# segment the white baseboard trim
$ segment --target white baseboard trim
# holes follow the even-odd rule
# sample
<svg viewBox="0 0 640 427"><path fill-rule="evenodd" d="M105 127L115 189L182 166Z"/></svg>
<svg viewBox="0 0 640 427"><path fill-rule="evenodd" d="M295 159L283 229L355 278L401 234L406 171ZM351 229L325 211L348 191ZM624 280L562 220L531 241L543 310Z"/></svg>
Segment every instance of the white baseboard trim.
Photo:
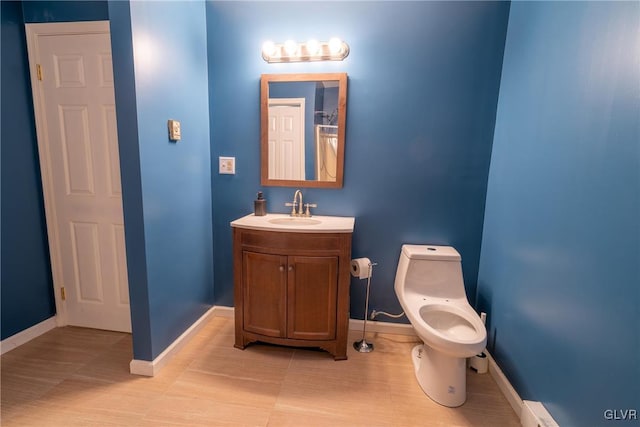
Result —
<svg viewBox="0 0 640 427"><path fill-rule="evenodd" d="M9 351L36 338L41 335L57 327L57 321L55 315L31 327L13 335L5 339L0 342L0 354L4 354Z"/></svg>
<svg viewBox="0 0 640 427"><path fill-rule="evenodd" d="M489 360L489 372L492 377L518 417L521 419L523 404L522 400L517 392L510 383L509 381L495 361L491 354L485 349L485 353Z"/></svg>
<svg viewBox="0 0 640 427"><path fill-rule="evenodd" d="M234 318L234 307L222 306L214 306L213 308L214 312L213 315L219 317L230 318Z"/></svg>
<svg viewBox="0 0 640 427"><path fill-rule="evenodd" d="M393 334L401 335L416 336L414 329L410 324L405 324L376 321L371 321L367 320L366 330L369 332L373 332ZM359 319L349 319L349 329L355 331L362 331L363 327L364 321Z"/></svg>
<svg viewBox="0 0 640 427"><path fill-rule="evenodd" d="M541 402L524 400L520 419L522 427L559 427L559 425L553 418Z"/></svg>
<svg viewBox="0 0 640 427"><path fill-rule="evenodd" d="M216 308L214 305L205 313L171 344L159 355L153 361L149 361L133 359L130 363L130 373L145 376L154 376L173 358L204 325L210 316L216 312Z"/></svg>

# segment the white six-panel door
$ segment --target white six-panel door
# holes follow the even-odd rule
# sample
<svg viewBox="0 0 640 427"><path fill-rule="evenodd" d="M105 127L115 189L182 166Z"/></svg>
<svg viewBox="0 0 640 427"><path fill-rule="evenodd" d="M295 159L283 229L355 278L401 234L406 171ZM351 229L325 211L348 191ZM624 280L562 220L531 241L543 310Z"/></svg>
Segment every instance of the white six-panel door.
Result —
<svg viewBox="0 0 640 427"><path fill-rule="evenodd" d="M268 136L268 179L301 180L305 180L305 147L304 134L305 124L304 120L305 98L270 98L268 112L269 123Z"/></svg>
<svg viewBox="0 0 640 427"><path fill-rule="evenodd" d="M49 239L58 313L62 318L62 324L121 331L131 331L117 134L109 26L107 22L53 24L27 24L30 63Z"/></svg>

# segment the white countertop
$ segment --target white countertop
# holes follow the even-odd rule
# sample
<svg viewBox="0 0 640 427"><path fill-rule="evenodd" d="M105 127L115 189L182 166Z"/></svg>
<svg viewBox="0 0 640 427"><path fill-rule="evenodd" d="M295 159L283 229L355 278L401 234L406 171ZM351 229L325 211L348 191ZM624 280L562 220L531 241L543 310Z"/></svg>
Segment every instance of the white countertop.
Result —
<svg viewBox="0 0 640 427"><path fill-rule="evenodd" d="M271 231L290 232L319 233L349 233L353 232L355 221L355 217L323 216L301 217L292 217L287 214L268 214L264 216L255 216L253 213L230 222L231 227Z"/></svg>

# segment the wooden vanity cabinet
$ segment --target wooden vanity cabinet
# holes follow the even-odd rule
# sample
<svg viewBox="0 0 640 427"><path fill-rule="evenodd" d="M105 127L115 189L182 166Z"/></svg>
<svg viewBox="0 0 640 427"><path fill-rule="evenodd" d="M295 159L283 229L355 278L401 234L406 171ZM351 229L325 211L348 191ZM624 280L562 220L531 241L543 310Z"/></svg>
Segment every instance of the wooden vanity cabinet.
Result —
<svg viewBox="0 0 640 427"><path fill-rule="evenodd" d="M258 341L282 345L322 348L332 354L336 360L346 359L346 353L349 313L349 295L351 244L352 233L311 233L266 231L233 227L235 324L235 347L242 349L250 343Z"/></svg>

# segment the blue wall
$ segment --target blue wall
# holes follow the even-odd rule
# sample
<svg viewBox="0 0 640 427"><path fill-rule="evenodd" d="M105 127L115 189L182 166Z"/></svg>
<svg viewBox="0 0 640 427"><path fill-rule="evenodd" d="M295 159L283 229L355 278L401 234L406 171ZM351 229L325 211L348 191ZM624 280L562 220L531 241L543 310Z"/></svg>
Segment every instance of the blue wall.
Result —
<svg viewBox="0 0 640 427"><path fill-rule="evenodd" d="M467 293L473 303L482 231L484 204L509 4L498 2L319 2L287 3L207 2L212 160L217 165L217 156L236 156L236 175L213 175L214 236L216 304L233 306L233 289L230 221L251 212L255 192L260 189L259 128L259 82L261 73L345 72L349 74L344 188L338 190L304 189L305 201L318 204L315 214L356 216L353 257L366 256L379 263L372 279L371 308L393 311L401 310L392 287L402 243L426 243L454 245L462 254ZM324 40L337 35L348 42L352 51L345 61L289 64L267 64L262 60L260 51L263 41L306 40L313 37ZM295 188L263 188L270 212L285 212L284 203L292 198ZM364 287L362 281L352 281L351 317L363 317Z"/></svg>
<svg viewBox="0 0 640 427"><path fill-rule="evenodd" d="M523 399L541 400L561 426L609 425L603 414L606 409L640 409L640 111L640 42L638 38L640 9L639 2L514 2L511 7L488 189L478 288L479 308L489 313L489 349Z"/></svg>
<svg viewBox="0 0 640 427"><path fill-rule="evenodd" d="M151 359L151 320L149 308L149 298L142 187L140 164L134 61L129 3L121 1L109 1L109 10L115 97L118 129L118 137L122 191L123 211L126 231L125 235L133 344L134 357L138 359Z"/></svg>
<svg viewBox="0 0 640 427"><path fill-rule="evenodd" d="M1 119L1 212L1 303L0 314L1 339L5 339L54 315L55 309L44 212L33 108L31 93L22 7L20 2L1 1L1 8Z"/></svg>
<svg viewBox="0 0 640 427"><path fill-rule="evenodd" d="M123 189L123 200L127 230L126 239L135 359L152 360L199 318L213 303L213 276L211 178L205 7L203 2L132 2L128 3L109 2L116 85L116 97ZM168 141L167 119L180 120L182 139L176 143Z"/></svg>
<svg viewBox="0 0 640 427"><path fill-rule="evenodd" d="M84 1L79 0L69 1L34 1L28 0L21 3L23 4L24 22L30 23L47 22L64 22L83 21L104 20L108 20L108 6L107 1L94 0Z"/></svg>

